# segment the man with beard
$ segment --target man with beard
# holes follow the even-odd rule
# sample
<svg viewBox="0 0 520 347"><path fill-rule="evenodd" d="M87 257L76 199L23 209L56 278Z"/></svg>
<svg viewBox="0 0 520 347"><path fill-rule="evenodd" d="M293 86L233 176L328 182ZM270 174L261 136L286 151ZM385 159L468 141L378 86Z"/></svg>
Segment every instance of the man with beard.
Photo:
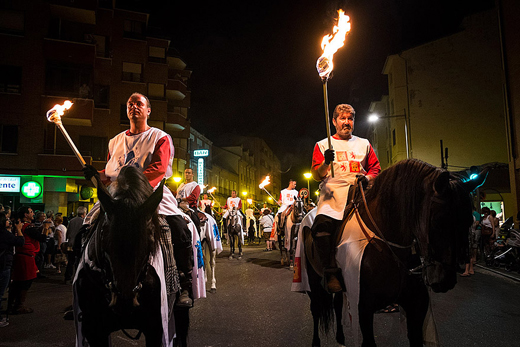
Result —
<svg viewBox="0 0 520 347"><path fill-rule="evenodd" d="M365 186L377 176L381 170L379 162L373 149L368 140L353 135L355 111L351 105L345 104L338 104L335 109L333 115L333 123L337 132L331 138L332 148L328 149L328 138L324 139L316 143L313 154L312 167L311 171L315 180L320 181L320 196L317 209L317 214L311 230L318 252L321 264L324 270L324 288L331 293L342 291L341 278L341 271L337 267L335 259L335 245L338 229L342 223L344 211L347 201L349 187L354 184L358 175ZM330 173L331 164L334 165L334 178Z"/></svg>

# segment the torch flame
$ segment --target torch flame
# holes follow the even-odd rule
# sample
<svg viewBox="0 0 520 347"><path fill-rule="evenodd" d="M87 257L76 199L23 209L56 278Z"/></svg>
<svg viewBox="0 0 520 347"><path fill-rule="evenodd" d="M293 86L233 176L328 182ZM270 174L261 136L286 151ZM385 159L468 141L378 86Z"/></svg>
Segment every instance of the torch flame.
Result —
<svg viewBox="0 0 520 347"><path fill-rule="evenodd" d="M270 184L270 177L268 174L265 179L260 183L259 188L262 189L267 185Z"/></svg>
<svg viewBox="0 0 520 347"><path fill-rule="evenodd" d="M212 188L207 191L207 192L211 194L215 192L216 191L216 187L212 187Z"/></svg>
<svg viewBox="0 0 520 347"><path fill-rule="evenodd" d="M317 61L317 69L319 74L322 79L327 79L332 71L333 69L333 56L337 50L343 46L347 35L351 28L350 20L349 16L345 15L343 10L339 9L338 12L339 16L336 24L333 28L333 34L324 36L322 40L321 46L323 50L323 53Z"/></svg>
<svg viewBox="0 0 520 347"><path fill-rule="evenodd" d="M251 199L247 199L248 204L252 204L253 202L253 200Z"/></svg>
<svg viewBox="0 0 520 347"><path fill-rule="evenodd" d="M57 120L61 120L60 117L65 114L63 113L67 110L71 108L70 107L74 104L70 101L66 100L63 105L57 104L51 109L47 112L47 117L48 121L54 122Z"/></svg>

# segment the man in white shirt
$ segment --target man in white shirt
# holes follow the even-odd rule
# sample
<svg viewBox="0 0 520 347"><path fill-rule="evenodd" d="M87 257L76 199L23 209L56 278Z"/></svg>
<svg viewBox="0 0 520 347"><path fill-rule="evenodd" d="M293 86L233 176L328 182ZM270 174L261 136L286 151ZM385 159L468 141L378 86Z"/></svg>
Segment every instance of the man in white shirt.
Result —
<svg viewBox="0 0 520 347"><path fill-rule="evenodd" d="M333 115L333 124L336 128L336 132L331 139L333 149L328 149L328 138L324 139L316 143L313 154L311 174L315 180L320 181L320 194L316 218L311 229L322 267L324 268L325 284L325 289L331 292L342 292L340 269L336 266L335 255L335 241L337 237L337 233L343 219L344 210L347 202L349 187L355 183L358 176L367 184L377 176L381 169L376 155L369 141L353 135L355 111L351 105L341 104L335 108ZM334 164L334 178L330 174L330 166Z"/></svg>
<svg viewBox="0 0 520 347"><path fill-rule="evenodd" d="M226 228L227 230L227 219L229 215L229 211L235 209L239 210L239 217L241 220L242 227L244 230L245 226L246 225L243 225L245 220L245 216L242 211L242 203L241 199L237 196L236 190L232 190L231 195L231 197L228 197L226 203L226 211L223 216L225 229Z"/></svg>
<svg viewBox="0 0 520 347"><path fill-rule="evenodd" d="M294 188L296 188L296 181L290 178L288 188L282 190L280 194L279 204L281 205L278 211L275 219L278 231L281 232L285 226L285 223L287 216L291 211L290 207L293 205L295 200L298 196L298 191Z"/></svg>

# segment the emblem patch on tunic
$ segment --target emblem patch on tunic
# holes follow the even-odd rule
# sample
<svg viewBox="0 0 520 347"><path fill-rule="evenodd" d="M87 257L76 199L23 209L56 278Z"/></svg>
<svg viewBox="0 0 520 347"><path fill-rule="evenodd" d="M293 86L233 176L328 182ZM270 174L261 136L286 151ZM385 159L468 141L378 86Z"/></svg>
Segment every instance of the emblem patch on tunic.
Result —
<svg viewBox="0 0 520 347"><path fill-rule="evenodd" d="M347 161L347 152L345 151L337 151L336 154L336 161L340 162L343 161Z"/></svg>
<svg viewBox="0 0 520 347"><path fill-rule="evenodd" d="M349 162L350 168L350 172L360 172L360 163L356 161L351 161Z"/></svg>

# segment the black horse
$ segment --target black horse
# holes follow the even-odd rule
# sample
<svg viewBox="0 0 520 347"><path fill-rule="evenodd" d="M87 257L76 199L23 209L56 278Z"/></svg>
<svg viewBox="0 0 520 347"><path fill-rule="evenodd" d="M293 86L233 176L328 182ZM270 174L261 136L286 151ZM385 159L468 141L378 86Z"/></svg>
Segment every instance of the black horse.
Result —
<svg viewBox="0 0 520 347"><path fill-rule="evenodd" d="M423 325L429 306L428 285L435 292L445 292L455 287L458 262L463 259L468 245L467 233L472 221L472 213L470 193L485 180L486 175L481 173L477 180L465 182L443 170L418 160L411 159L400 162L384 171L376 178L372 187L366 192L366 204L362 194L355 199L357 210L351 215L354 221L359 217L376 236L366 243L359 268L359 287L354 283L345 283L348 291L350 286L351 292L358 290L359 300L357 306L358 318L363 340L362 346L375 346L373 327L373 313L393 303L397 303L406 311L409 346L423 346ZM318 323L327 331L331 325L334 308L336 315L336 341L344 345L344 337L341 324L343 293L333 295L326 293L320 284L321 278L312 266L312 249L306 243L306 249L312 314L314 321L314 333L312 346L320 346ZM338 252L336 258L345 275L358 269L344 269L346 260L341 257L345 254ZM356 305L354 298L349 297L350 305ZM305 235L308 239L310 232L306 229Z"/></svg>
<svg viewBox="0 0 520 347"><path fill-rule="evenodd" d="M102 184L98 184L98 197L101 203L101 212L89 242L83 254L74 287L76 306L75 311L78 341L82 346L86 340L90 346L109 346L111 332L123 329L139 329L138 337L144 332L147 346L160 346L165 342L171 341L171 336L163 335L164 312L171 313L168 307L161 307L161 281L150 261L159 248L161 231L156 210L162 198L164 180L154 193L145 176L135 167L123 167L116 182L117 186L112 198Z"/></svg>
<svg viewBox="0 0 520 347"><path fill-rule="evenodd" d="M229 214L227 224L227 232L229 237L230 250L230 254L229 258L230 260L234 258L235 248L235 239L237 243L239 251L238 259L240 260L243 254L242 251L242 225L239 216L239 212L234 208L229 211Z"/></svg>

